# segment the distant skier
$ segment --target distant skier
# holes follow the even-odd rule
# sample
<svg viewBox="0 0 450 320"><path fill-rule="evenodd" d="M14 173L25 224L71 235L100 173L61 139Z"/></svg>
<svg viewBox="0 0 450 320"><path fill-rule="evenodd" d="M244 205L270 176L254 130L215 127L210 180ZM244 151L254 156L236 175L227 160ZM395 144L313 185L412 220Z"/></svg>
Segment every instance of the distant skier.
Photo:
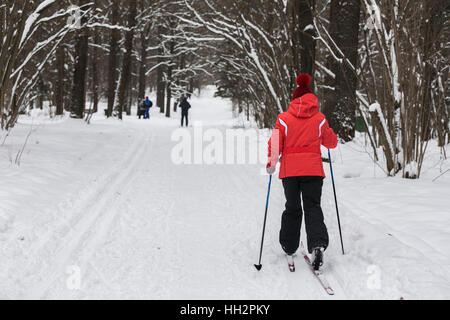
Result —
<svg viewBox="0 0 450 320"><path fill-rule="evenodd" d="M145 101L146 103L145 115L145 119L150 119L150 109L152 108L153 104L151 100L150 100L148 96L147 96Z"/></svg>
<svg viewBox="0 0 450 320"><path fill-rule="evenodd" d="M188 126L189 122L189 117L188 119L189 114L189 110L191 107L191 106L187 100L187 98L183 95L181 98L181 102L179 107L180 107L182 111L181 125L183 128L184 122L185 119L186 121L186 127Z"/></svg>
<svg viewBox="0 0 450 320"><path fill-rule="evenodd" d="M145 120L146 114L147 102L144 98L138 107L138 116L140 120L142 116Z"/></svg>
<svg viewBox="0 0 450 320"><path fill-rule="evenodd" d="M298 86L295 91L288 111L279 115L271 138L269 142L269 160L267 166L267 172L271 175L275 173L277 162L281 161L280 174L283 184L286 200L286 209L283 214L280 235L280 243L288 258L289 266L294 266L293 256L300 246L300 234L302 222L302 208L300 197L302 195L309 253L312 254L312 265L317 271L323 264L323 255L329 244L329 238L321 206L321 200L323 181L325 177L321 154L321 145L331 149L337 148L338 139L336 135L329 125L324 115L319 112L318 100L309 87L311 80L311 76L307 74L301 74L297 79Z"/></svg>

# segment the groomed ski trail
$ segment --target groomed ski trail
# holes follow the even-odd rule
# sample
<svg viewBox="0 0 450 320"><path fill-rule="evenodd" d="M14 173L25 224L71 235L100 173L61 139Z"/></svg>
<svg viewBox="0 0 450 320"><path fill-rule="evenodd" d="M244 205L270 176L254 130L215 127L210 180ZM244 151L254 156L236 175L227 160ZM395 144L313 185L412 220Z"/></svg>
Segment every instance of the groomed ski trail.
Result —
<svg viewBox="0 0 450 320"><path fill-rule="evenodd" d="M94 184L86 187L80 199L58 207L69 219L60 220L27 251L34 257L22 272L25 289L22 295L24 299L246 299L311 299L325 299L329 298L303 263L298 260L296 273L289 272L277 240L282 209L281 184L277 182L270 205L267 240L264 250L263 271L258 274L253 267L258 250L267 176L261 175L259 166L222 165L202 166L198 165L176 166L171 162L171 134L176 127L158 125L142 126L131 121L129 125L137 125L138 130L130 130L133 141L117 166L105 168ZM73 266L80 269L82 286L78 289L69 288L68 283L73 275L69 272ZM65 196L75 200L78 194ZM336 299L345 296L337 291ZM62 213L54 212L55 217Z"/></svg>
<svg viewBox="0 0 450 320"><path fill-rule="evenodd" d="M262 263L264 268L259 273L253 266L258 260L267 189L268 176L261 174L262 165L174 165L170 154L176 143L171 140L172 133L179 128L178 113L171 120L154 112L151 121L141 121L127 117L121 122L94 118L90 127L73 120L46 125L33 134L20 168L0 167L7 182L0 189L0 196L9 201L0 203L15 215L15 219L0 231L0 250L4 259L0 260L1 298L10 299L262 299L392 299L426 297L445 298L450 287L448 261L445 254L433 249L430 241L436 239L411 232L400 224L409 221L409 215L392 218L376 208L381 200L391 196L382 192L386 185L406 185L411 198L420 187L391 179L366 177L356 178L359 170L366 170L365 155L352 157L351 150L342 145L343 157L339 157L340 149L334 151L336 181L346 255L342 257L331 178L325 180L322 201L324 214L330 237L330 246L325 254L324 274L335 292L335 296L328 296L298 253L295 273L290 272L278 241L281 218L285 203L282 185L278 179L273 180ZM203 121L204 129L213 128L223 132L234 127L229 103L215 98L210 97L194 98L190 122ZM73 278L72 267L80 269L80 288L72 288L68 285ZM15 145L20 146L29 128L18 126L22 136L16 139ZM387 212L395 212L394 199L385 206ZM429 257L439 262L440 266L430 266ZM431 230L442 230L443 220ZM420 189L420 193L430 197L432 192ZM301 240L305 242L304 223ZM191 127L183 130L195 134ZM329 167L325 166L329 178Z"/></svg>
<svg viewBox="0 0 450 320"><path fill-rule="evenodd" d="M127 189L133 180L131 175L134 168L144 160L143 156L151 147L152 138L146 138L142 135L136 137L135 141L126 153L122 162L118 167L104 176L88 193L88 199L84 198L75 203L70 209L74 218L69 221L61 221L60 227L65 230L53 230L53 232L61 232L65 234L58 239L47 236L42 237L48 241L38 244L33 253L38 255L52 242L58 244L43 266L39 269L42 273L32 275L38 278L38 282L26 291L25 299L40 299L52 297L60 297L59 293L53 286L58 279L67 277L68 268L75 265L82 271L86 269L95 251L102 242L118 213L118 204L121 200L121 191ZM29 275L34 272L28 271ZM141 147L146 144L146 148ZM65 284L65 280L60 282Z"/></svg>

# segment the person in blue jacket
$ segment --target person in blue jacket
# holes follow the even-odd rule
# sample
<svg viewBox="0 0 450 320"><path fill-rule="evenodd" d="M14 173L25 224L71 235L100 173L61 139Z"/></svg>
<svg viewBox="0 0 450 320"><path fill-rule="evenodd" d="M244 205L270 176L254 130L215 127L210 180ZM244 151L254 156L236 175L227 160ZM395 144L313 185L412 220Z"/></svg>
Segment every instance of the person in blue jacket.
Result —
<svg viewBox="0 0 450 320"><path fill-rule="evenodd" d="M145 120L146 119L150 119L150 110L153 105L153 104L147 95L145 102L146 100Z"/></svg>

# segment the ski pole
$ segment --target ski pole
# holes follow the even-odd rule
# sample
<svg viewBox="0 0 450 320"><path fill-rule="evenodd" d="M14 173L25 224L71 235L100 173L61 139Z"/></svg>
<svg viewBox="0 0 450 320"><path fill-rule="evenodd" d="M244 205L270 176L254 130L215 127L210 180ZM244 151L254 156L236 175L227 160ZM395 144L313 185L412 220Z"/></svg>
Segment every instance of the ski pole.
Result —
<svg viewBox="0 0 450 320"><path fill-rule="evenodd" d="M261 264L263 248L265 233L267 217L269 202L270 193L272 180L272 175L270 175L267 198L266 203L265 215L263 229L261 245L259 261L259 264L254 264L255 267L259 272L262 268L262 264Z"/></svg>
<svg viewBox="0 0 450 320"><path fill-rule="evenodd" d="M337 199L335 183L334 178L334 176L332 164L331 154L330 150L328 150L329 160L331 173L332 179L333 188L335 200L337 215L339 230L341 242L342 250L343 255L345 255L343 240L341 227L339 211Z"/></svg>

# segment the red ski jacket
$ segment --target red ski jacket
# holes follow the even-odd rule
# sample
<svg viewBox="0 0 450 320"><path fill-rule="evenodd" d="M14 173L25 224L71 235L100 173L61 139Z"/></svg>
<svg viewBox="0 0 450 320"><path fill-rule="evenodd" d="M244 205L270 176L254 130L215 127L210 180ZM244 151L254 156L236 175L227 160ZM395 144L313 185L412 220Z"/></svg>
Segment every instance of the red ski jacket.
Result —
<svg viewBox="0 0 450 320"><path fill-rule="evenodd" d="M292 101L288 111L278 116L277 122L271 138L269 141L269 161L267 166L272 168L275 167L280 158L281 165L280 172L280 180L287 177L310 176L325 176L321 154L321 144L329 149L333 149L337 147L338 140L336 135L329 125L324 115L319 112L319 106L317 97L313 94L309 93Z"/></svg>

